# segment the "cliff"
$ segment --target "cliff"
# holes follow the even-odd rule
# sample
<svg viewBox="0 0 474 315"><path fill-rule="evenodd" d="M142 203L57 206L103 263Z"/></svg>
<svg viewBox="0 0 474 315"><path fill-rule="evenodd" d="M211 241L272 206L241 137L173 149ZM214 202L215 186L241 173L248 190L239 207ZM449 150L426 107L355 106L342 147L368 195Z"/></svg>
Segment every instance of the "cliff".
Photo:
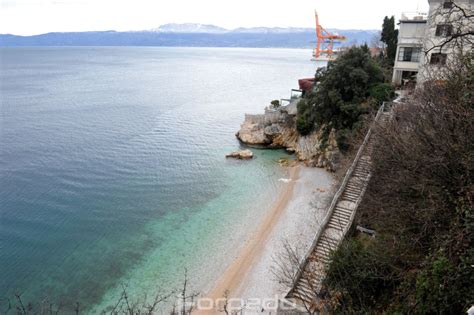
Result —
<svg viewBox="0 0 474 315"><path fill-rule="evenodd" d="M240 130L236 133L237 138L244 143L251 146L262 146L270 148L284 148L290 152L294 152L298 160L302 161L308 166L324 168L333 172L336 168L340 153L337 145L334 128L330 133L325 142L322 129L316 130L305 136L300 135L296 128L296 116L297 110L296 105L299 100L293 100L289 105L280 107L277 109L266 109L264 114L250 115L252 114L246 114Z"/></svg>

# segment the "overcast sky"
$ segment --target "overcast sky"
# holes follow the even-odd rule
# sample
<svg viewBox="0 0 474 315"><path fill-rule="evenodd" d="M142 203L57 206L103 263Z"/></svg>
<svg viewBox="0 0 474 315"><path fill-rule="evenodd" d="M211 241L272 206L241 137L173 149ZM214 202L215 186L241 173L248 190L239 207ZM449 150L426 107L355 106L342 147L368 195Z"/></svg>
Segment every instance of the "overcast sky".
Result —
<svg viewBox="0 0 474 315"><path fill-rule="evenodd" d="M166 23L195 23L212 24L227 28L264 26L269 27L314 27L314 9L318 10L321 23L325 28L354 29L379 29L384 15L394 15L398 18L402 12L427 11L428 0L276 0L100 0L0 0L0 33L27 35L57 31L64 32L74 31L115 30L121 31L150 29Z"/></svg>

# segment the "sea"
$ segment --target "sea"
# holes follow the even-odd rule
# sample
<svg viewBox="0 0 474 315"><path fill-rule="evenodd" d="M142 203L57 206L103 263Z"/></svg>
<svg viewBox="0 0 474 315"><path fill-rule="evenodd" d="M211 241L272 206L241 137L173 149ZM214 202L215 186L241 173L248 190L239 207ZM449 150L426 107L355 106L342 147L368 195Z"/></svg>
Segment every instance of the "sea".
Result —
<svg viewBox="0 0 474 315"><path fill-rule="evenodd" d="M84 313L95 313L108 309L117 302L125 288L130 299L138 300L158 294L167 295L180 290L186 273L189 292L201 293L209 289L243 245L245 238L254 230L286 184L287 171L276 162L281 158L292 158L282 150L252 149L256 157L249 161L225 159L226 153L244 148L235 137L245 113L259 113L275 99L288 98L298 79L315 76L316 64L310 60L312 51L304 49L184 48L143 47L1 47L0 52L0 311L19 293L24 302L34 305L47 301L71 310L78 302Z"/></svg>

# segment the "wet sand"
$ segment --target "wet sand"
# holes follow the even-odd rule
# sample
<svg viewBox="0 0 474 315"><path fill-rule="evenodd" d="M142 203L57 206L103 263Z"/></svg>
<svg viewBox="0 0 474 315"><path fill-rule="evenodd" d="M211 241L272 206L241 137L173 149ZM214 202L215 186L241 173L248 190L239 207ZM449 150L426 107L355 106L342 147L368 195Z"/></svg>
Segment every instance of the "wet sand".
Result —
<svg viewBox="0 0 474 315"><path fill-rule="evenodd" d="M275 267L275 257L283 248L284 239L303 251L309 247L323 217L326 210L326 205L332 196L332 186L334 182L332 174L320 169L309 168L298 165L289 168L288 182L268 211L257 229L247 241L243 248L214 285L211 291L205 294L205 298L214 300L221 299L227 294L229 298L237 298L246 301L250 299L266 299L285 294L288 288L282 287L275 278L271 269ZM251 314L255 312L261 312L261 306L256 309L246 306L245 314ZM215 309L211 311L195 311L194 314L215 314L220 311Z"/></svg>

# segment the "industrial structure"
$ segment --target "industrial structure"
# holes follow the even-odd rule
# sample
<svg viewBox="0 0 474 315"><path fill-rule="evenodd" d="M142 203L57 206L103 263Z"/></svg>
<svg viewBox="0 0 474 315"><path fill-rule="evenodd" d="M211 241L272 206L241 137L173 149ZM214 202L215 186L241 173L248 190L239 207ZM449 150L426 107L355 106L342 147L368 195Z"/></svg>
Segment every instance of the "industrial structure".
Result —
<svg viewBox="0 0 474 315"><path fill-rule="evenodd" d="M316 31L317 42L316 43L316 47L313 52L314 60L321 61L333 60L336 56L337 51L334 48L334 44L346 39L346 37L335 34L330 33L322 27L319 23L319 19L317 11L315 11Z"/></svg>

